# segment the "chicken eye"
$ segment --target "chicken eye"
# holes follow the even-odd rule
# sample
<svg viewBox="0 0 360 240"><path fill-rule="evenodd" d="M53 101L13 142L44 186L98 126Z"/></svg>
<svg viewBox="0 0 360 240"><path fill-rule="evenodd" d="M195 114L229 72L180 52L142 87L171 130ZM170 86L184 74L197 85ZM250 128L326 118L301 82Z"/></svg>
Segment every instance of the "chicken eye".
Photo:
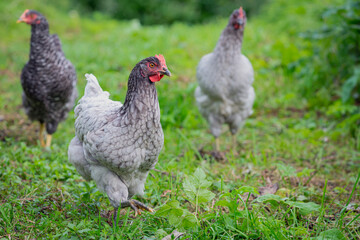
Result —
<svg viewBox="0 0 360 240"><path fill-rule="evenodd" d="M152 68L155 66L154 63L150 63L149 66Z"/></svg>

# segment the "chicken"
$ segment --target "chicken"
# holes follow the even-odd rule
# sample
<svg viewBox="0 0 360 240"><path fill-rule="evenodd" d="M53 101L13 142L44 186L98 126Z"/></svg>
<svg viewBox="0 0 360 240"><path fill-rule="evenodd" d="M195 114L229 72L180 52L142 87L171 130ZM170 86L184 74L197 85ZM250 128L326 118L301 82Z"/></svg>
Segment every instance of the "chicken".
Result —
<svg viewBox="0 0 360 240"><path fill-rule="evenodd" d="M246 18L245 11L241 8L234 10L230 17L228 24L222 33L213 52L202 57L197 67L197 78L199 86L195 89L195 97L200 112L210 125L210 130L216 141L216 150L219 151L219 142L218 138L221 133L222 124L227 124L233 137L233 147L235 151L236 135L238 129L242 127L248 116L252 114L252 108L255 97L255 93L252 84L254 80L254 72L251 64L247 57L241 53L241 49Z"/></svg>
<svg viewBox="0 0 360 240"><path fill-rule="evenodd" d="M110 100L108 92L103 91L94 75L86 73L87 83L84 96L79 101L75 109L76 120L75 125L76 135L69 144L68 155L69 161L74 165L79 173L87 180L94 180L98 188L107 194L111 204L115 209L115 219L118 207L130 207L134 210L136 215L141 213L141 210L154 211L137 200L129 199L136 194L140 196L144 194L144 186L148 173L157 163L159 154L163 146L164 138L160 120L160 111L155 82L159 81L164 75L171 76L164 58L161 54L141 60L134 68L129 77L127 94L123 105L119 102Z"/></svg>
<svg viewBox="0 0 360 240"><path fill-rule="evenodd" d="M65 120L69 112L73 107L78 94L76 87L77 78L75 69L71 62L65 58L64 54L61 47L61 43L57 35L50 35L48 22L44 16L38 12L33 10L25 10L17 22L24 22L31 25L31 39L29 60L22 70L21 77L21 82L23 90L22 98L23 106L27 115L31 120L40 122L40 143L42 147L50 147L52 135L57 129L59 122ZM44 133L45 127L47 133L46 144L44 140Z"/></svg>

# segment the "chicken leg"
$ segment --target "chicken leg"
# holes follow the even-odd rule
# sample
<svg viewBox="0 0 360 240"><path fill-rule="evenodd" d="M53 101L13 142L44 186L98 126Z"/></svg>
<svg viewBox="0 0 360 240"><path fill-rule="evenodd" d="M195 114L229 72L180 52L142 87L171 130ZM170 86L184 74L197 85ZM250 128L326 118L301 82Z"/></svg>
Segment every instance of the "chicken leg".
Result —
<svg viewBox="0 0 360 240"><path fill-rule="evenodd" d="M51 144L52 136L51 134L47 134L46 137L46 143L45 147L48 148L49 148Z"/></svg>
<svg viewBox="0 0 360 240"><path fill-rule="evenodd" d="M236 150L237 143L236 142L236 134L232 134L232 148L233 154L237 155L238 154Z"/></svg>
<svg viewBox="0 0 360 240"><path fill-rule="evenodd" d="M121 179L117 174L106 168L101 166L92 166L89 170L91 171L87 172L90 173L92 178L96 183L99 188L106 193L109 199L111 204L114 206L115 210L114 219L116 220L117 209L122 208L131 207L135 212L135 216L140 215L142 210L148 211L150 212L154 212L154 210L139 201L133 199L129 199L132 195L129 196L129 192L128 187ZM88 168L89 165L85 166L82 166ZM80 166L74 165L78 168ZM88 173L84 172L82 173Z"/></svg>
<svg viewBox="0 0 360 240"><path fill-rule="evenodd" d="M218 153L220 150L220 141L218 137L216 137L215 140L215 148Z"/></svg>
<svg viewBox="0 0 360 240"><path fill-rule="evenodd" d="M41 147L45 147L44 136L45 125L44 123L40 123L40 125L39 138Z"/></svg>

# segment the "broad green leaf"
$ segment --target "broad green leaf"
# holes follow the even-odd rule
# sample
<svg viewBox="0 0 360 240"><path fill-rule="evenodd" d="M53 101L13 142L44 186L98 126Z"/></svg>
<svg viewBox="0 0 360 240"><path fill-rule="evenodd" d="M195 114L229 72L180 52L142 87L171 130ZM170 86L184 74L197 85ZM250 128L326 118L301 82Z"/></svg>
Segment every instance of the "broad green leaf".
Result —
<svg viewBox="0 0 360 240"><path fill-rule="evenodd" d="M155 215L159 216L168 217L178 217L182 216L183 212L183 210L180 206L179 202L175 200L173 200L169 202L162 206L156 211Z"/></svg>
<svg viewBox="0 0 360 240"><path fill-rule="evenodd" d="M285 203L291 206L299 208L299 210L300 214L305 215L310 214L312 212L316 212L320 211L320 208L321 206L315 203L311 202L303 203L305 202L300 202L286 201Z"/></svg>
<svg viewBox="0 0 360 240"><path fill-rule="evenodd" d="M164 205L158 210L157 211L155 215L158 216L167 217L168 220L170 224L180 228L183 229L197 229L198 222L195 216L186 210L181 208L179 202L175 200L171 200L173 201L170 201Z"/></svg>
<svg viewBox="0 0 360 240"><path fill-rule="evenodd" d="M201 181L206 179L206 175L204 171L200 168L197 168L194 173L194 175L199 181L200 183Z"/></svg>
<svg viewBox="0 0 360 240"><path fill-rule="evenodd" d="M90 229L88 228L85 229L80 230L77 232L81 233L85 233L93 230Z"/></svg>
<svg viewBox="0 0 360 240"><path fill-rule="evenodd" d="M186 195L193 204L196 204L196 200L197 198L197 203L203 203L207 202L211 200L215 197L215 194L208 190L206 189L211 186L211 182L207 180L204 171L199 168L197 168L193 176L189 176L184 180L183 185L184 191Z"/></svg>
<svg viewBox="0 0 360 240"><path fill-rule="evenodd" d="M318 237L311 239L318 240L346 240L346 238L340 230L336 228L328 230L320 233Z"/></svg>
<svg viewBox="0 0 360 240"><path fill-rule="evenodd" d="M222 215L225 223L227 227L228 226L234 227L234 221L230 216L226 215Z"/></svg>
<svg viewBox="0 0 360 240"><path fill-rule="evenodd" d="M290 165L285 165L281 163L277 163L276 165L282 177L289 177L294 176L296 175L296 171L295 168L294 168Z"/></svg>
<svg viewBox="0 0 360 240"><path fill-rule="evenodd" d="M220 200L216 202L215 205L216 206L218 206L231 207L231 203L229 201L225 200Z"/></svg>
<svg viewBox="0 0 360 240"><path fill-rule="evenodd" d="M181 221L183 217L182 216L183 210L181 214L182 215L173 214L169 214L167 218L170 224L175 226L177 227L180 223L181 225Z"/></svg>
<svg viewBox="0 0 360 240"><path fill-rule="evenodd" d="M315 169L311 169L305 168L304 169L296 174L298 177L304 177L302 176L309 177L311 173L315 171Z"/></svg>
<svg viewBox="0 0 360 240"><path fill-rule="evenodd" d="M284 200L283 198L277 195L269 194L261 196L256 199L255 200L255 201L260 202L275 201L279 202L283 202Z"/></svg>
<svg viewBox="0 0 360 240"><path fill-rule="evenodd" d="M157 229L155 233L155 235L158 239L162 239L164 237L168 235L166 231L160 228L161 229Z"/></svg>
<svg viewBox="0 0 360 240"><path fill-rule="evenodd" d="M230 196L231 197L227 197L226 201L225 199L217 201L215 205L217 206L221 206L228 207L231 213L235 213L237 210L238 205L239 207L239 203L237 201L238 198L234 198ZM224 195L222 195L222 198L224 198Z"/></svg>
<svg viewBox="0 0 360 240"><path fill-rule="evenodd" d="M341 98L343 103L347 102L351 95L352 90L353 90L360 81L360 67L356 67L354 70L354 74L349 78L348 78L342 86Z"/></svg>
<svg viewBox="0 0 360 240"><path fill-rule="evenodd" d="M180 229L184 229L189 230L189 229L196 230L198 229L198 222L195 216L189 212L188 211L184 211L184 214L181 219L178 225L177 225Z"/></svg>
<svg viewBox="0 0 360 240"><path fill-rule="evenodd" d="M212 183L210 181L206 180L206 175L204 171L200 168L197 168L193 176L189 178L193 180L193 184L194 184L199 187L206 188L210 187Z"/></svg>
<svg viewBox="0 0 360 240"><path fill-rule="evenodd" d="M281 202L284 202L284 199L281 197L277 195L269 194L261 196L254 200L258 202L269 203L274 207L278 207Z"/></svg>
<svg viewBox="0 0 360 240"><path fill-rule="evenodd" d="M210 191L206 189L199 189L197 194L198 196L198 203L205 203L211 201L215 196L215 194Z"/></svg>
<svg viewBox="0 0 360 240"><path fill-rule="evenodd" d="M247 193L251 193L254 194L259 195L259 191L258 193L257 188L249 186L244 186L240 187L237 191L241 194Z"/></svg>
<svg viewBox="0 0 360 240"><path fill-rule="evenodd" d="M191 198L189 199L194 200L196 195L197 189L194 183L194 181L190 181L194 179L191 177L189 177L184 180L183 185L184 191L188 198Z"/></svg>

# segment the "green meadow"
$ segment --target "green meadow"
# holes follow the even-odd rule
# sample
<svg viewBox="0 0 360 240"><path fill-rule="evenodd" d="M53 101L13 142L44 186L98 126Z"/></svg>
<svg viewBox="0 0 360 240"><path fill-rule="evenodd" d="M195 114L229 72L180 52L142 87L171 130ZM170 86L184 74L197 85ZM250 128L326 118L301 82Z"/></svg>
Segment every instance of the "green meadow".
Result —
<svg viewBox="0 0 360 240"><path fill-rule="evenodd" d="M355 100L349 104L343 103L339 97L330 93L345 91L335 86L317 92L312 96L304 91L323 84L319 79L313 86L306 77L313 75L322 76L324 69L317 67L322 60L312 63L314 56L324 56L312 51L316 41L302 36L306 33L323 28L322 13L331 6L341 6L345 2L338 0L268 1L257 14L249 18L246 26L242 51L251 61L255 71L254 85L256 96L253 114L238 133L236 153L232 151L230 133L226 127L220 138L223 159L214 158L214 141L207 124L198 111L194 96L197 63L203 55L212 51L227 21L227 16L200 24L174 23L170 25L143 25L137 20L114 20L98 12L82 16L81 12L67 9L50 1L17 0L0 2L0 157L0 239L161 239L176 230L182 233L182 239L360 239L360 193L359 189L360 155L359 105ZM162 53L173 76L163 78L157 85L165 142L156 167L148 176L143 199L137 198L155 209L155 213L145 213L135 217L131 209L121 210L117 225L112 222L113 209L106 195L98 191L94 182L85 182L68 160L67 155L68 144L74 135L74 112L70 113L68 119L60 124L50 149L41 149L38 140L39 123L30 123L22 108L20 73L29 56L30 25L15 23L26 8L38 10L48 18L51 33L59 34L65 55L74 65L77 71L79 98L83 95L85 84L85 73L93 73L104 90L110 92L110 99L124 102L129 73L139 60ZM308 83L311 88L303 88Z"/></svg>

